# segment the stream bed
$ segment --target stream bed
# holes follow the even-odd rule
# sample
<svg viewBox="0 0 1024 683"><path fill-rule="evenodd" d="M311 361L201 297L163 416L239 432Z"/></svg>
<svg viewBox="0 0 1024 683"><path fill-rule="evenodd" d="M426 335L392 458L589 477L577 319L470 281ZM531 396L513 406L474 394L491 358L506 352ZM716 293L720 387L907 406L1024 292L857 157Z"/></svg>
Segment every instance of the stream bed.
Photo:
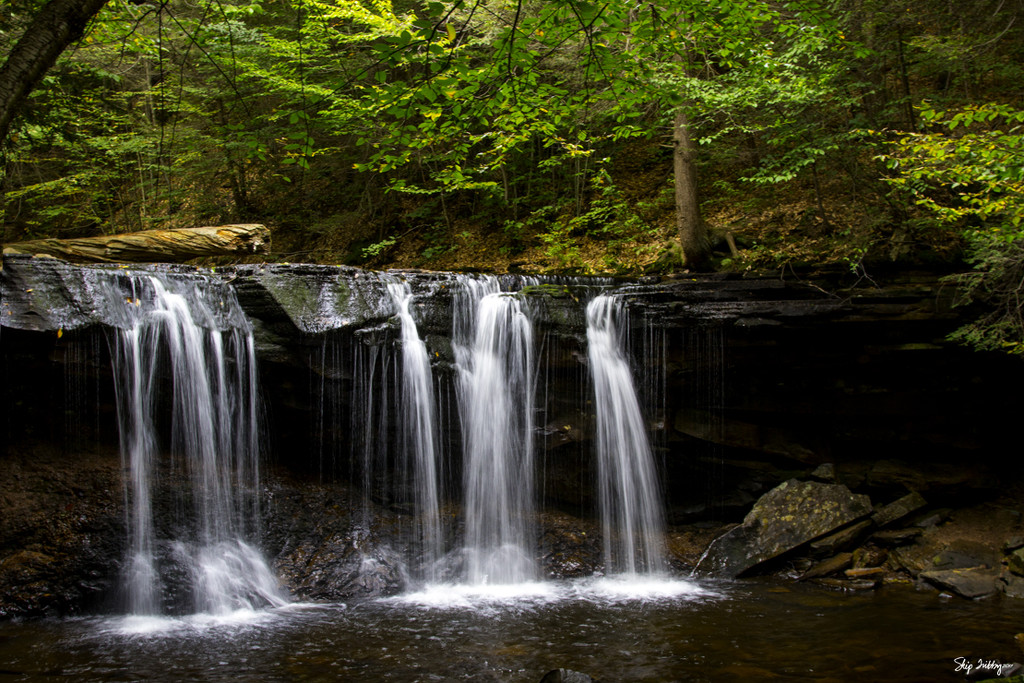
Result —
<svg viewBox="0 0 1024 683"><path fill-rule="evenodd" d="M993 677L1000 666L1023 660L1013 636L1024 628L1024 601L992 600L972 602L902 587L888 587L875 592L842 593L809 586L760 582L625 581L590 579L499 587L435 586L414 594L333 604L294 604L259 612L238 612L225 617L91 617L0 623L0 682L27 681L483 681L538 682L547 671L561 667L586 673L603 682L776 680L791 681L963 681L968 668L990 667Z"/></svg>

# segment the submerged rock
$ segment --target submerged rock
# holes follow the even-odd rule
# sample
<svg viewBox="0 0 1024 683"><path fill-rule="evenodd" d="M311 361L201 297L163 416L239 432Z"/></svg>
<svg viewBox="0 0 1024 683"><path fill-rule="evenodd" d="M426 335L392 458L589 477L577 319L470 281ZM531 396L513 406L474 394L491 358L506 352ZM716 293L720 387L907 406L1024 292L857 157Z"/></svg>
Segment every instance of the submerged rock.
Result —
<svg viewBox="0 0 1024 683"><path fill-rule="evenodd" d="M770 491L759 500L740 526L736 527L713 542L698 565L697 572L723 577L735 578L764 562L867 516L873 510L868 495L852 494L846 486L790 480Z"/></svg>
<svg viewBox="0 0 1024 683"><path fill-rule="evenodd" d="M922 572L919 577L940 588L969 599L976 599L990 596L998 592L997 579L997 573L987 568L978 567L974 568L932 571Z"/></svg>

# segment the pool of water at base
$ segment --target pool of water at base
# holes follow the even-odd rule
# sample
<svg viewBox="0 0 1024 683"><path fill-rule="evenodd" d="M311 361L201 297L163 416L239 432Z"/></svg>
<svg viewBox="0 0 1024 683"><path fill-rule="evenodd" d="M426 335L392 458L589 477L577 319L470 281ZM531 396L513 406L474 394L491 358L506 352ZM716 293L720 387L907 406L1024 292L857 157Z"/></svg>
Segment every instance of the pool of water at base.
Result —
<svg viewBox="0 0 1024 683"><path fill-rule="evenodd" d="M897 586L866 593L834 592L814 587L744 581L731 583L593 579L502 587L437 586L394 598L356 600L343 604L295 604L269 611L175 618L97 617L0 623L0 683L19 681L484 681L535 682L555 667L585 672L604 683L648 681L963 681L967 665L995 667L1024 659L1013 638L1024 629L1024 602L998 598L973 602Z"/></svg>

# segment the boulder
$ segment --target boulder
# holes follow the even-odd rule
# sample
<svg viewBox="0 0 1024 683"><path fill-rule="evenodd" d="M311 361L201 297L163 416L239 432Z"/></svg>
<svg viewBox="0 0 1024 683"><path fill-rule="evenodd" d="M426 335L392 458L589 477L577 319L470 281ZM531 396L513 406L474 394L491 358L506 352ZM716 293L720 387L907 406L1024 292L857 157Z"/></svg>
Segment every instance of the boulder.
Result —
<svg viewBox="0 0 1024 683"><path fill-rule="evenodd" d="M832 463L823 463L813 470L809 476L813 480L825 483L837 483L838 479L835 465Z"/></svg>
<svg viewBox="0 0 1024 683"><path fill-rule="evenodd" d="M983 567L943 570L921 572L920 577L939 588L969 599L975 599L987 597L996 593L999 589L997 585L998 574L993 570Z"/></svg>
<svg viewBox="0 0 1024 683"><path fill-rule="evenodd" d="M889 564L893 569L905 571L912 576L917 576L923 572L947 571L978 567L995 568L999 566L1000 555L997 550L981 542L960 538L949 540L925 531L915 544L892 549L889 555Z"/></svg>
<svg viewBox="0 0 1024 683"><path fill-rule="evenodd" d="M949 542L932 557L932 567L937 570L969 568L983 566L987 568L999 567L999 554L996 549L981 541L956 539Z"/></svg>
<svg viewBox="0 0 1024 683"><path fill-rule="evenodd" d="M927 503L921 495L914 491L893 502L879 508L872 514L872 520L877 526L882 527L905 517L911 513L925 506Z"/></svg>
<svg viewBox="0 0 1024 683"><path fill-rule="evenodd" d="M847 525L858 521L870 514L872 508L868 495L852 494L846 486L788 480L760 498L742 524L719 537L712 543L696 568L696 572L723 577L734 578L765 562Z"/></svg>
<svg viewBox="0 0 1024 683"><path fill-rule="evenodd" d="M1024 548L1014 550L1014 551L1008 555L1007 562L1010 570L1017 575L1024 576Z"/></svg>

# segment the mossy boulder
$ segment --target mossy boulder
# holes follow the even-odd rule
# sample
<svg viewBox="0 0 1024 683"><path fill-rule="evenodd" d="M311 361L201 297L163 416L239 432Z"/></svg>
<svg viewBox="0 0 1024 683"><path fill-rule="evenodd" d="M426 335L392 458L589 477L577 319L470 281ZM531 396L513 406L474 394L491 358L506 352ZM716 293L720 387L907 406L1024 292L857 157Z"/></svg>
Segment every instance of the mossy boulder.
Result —
<svg viewBox="0 0 1024 683"><path fill-rule="evenodd" d="M712 542L697 568L698 572L722 577L735 578L761 564L845 526L864 519L873 510L867 495L851 493L846 486L789 480L774 488L757 501L743 523Z"/></svg>
<svg viewBox="0 0 1024 683"><path fill-rule="evenodd" d="M1019 548L1008 555L1007 562L1010 570L1017 575L1024 576L1024 548Z"/></svg>

